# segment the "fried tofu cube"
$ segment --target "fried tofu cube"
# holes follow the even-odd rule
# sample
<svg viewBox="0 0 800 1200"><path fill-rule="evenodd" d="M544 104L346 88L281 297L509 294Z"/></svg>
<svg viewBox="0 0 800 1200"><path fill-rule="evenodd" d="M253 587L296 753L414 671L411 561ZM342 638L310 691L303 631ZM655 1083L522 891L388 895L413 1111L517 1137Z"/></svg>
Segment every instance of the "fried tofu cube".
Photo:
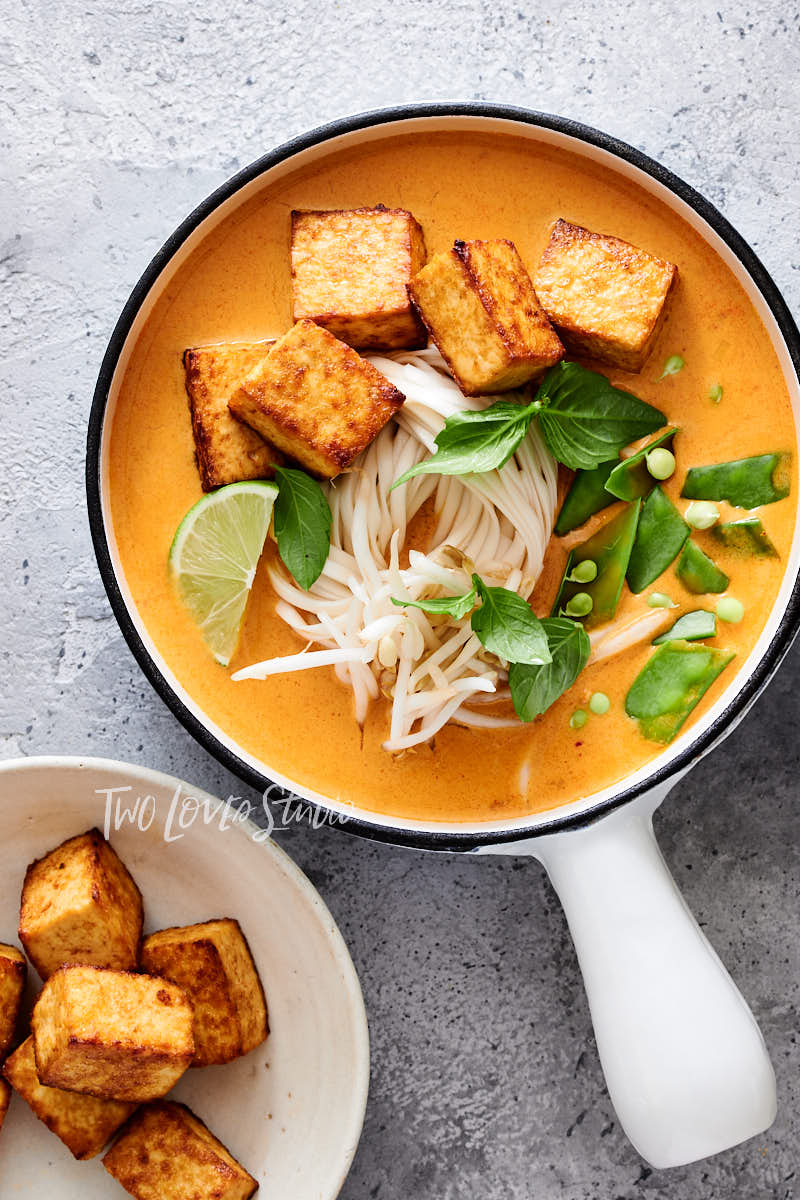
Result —
<svg viewBox="0 0 800 1200"><path fill-rule="evenodd" d="M27 975L27 964L21 951L15 946L0 943L0 1060L5 1057L12 1043L16 1031L21 1003Z"/></svg>
<svg viewBox="0 0 800 1200"><path fill-rule="evenodd" d="M278 341L268 356L251 373L230 400L231 411L308 470L328 479L345 470L376 436L404 401L404 397L374 366L360 357L356 351L310 320L301 320Z"/></svg>
<svg viewBox="0 0 800 1200"><path fill-rule="evenodd" d="M265 1040L269 1030L265 995L248 945L237 920L225 918L185 927L172 928L154 933L145 939L142 949L142 968L150 974L169 979L184 990L194 1009L195 1066L226 1063L249 1052Z"/></svg>
<svg viewBox="0 0 800 1200"><path fill-rule="evenodd" d="M407 286L426 261L423 231L410 211L378 207L328 211L296 211L292 212L291 252L293 320L311 319L354 348L390 350L425 347L427 334L408 297Z"/></svg>
<svg viewBox="0 0 800 1200"><path fill-rule="evenodd" d="M535 277L536 291L543 306L569 352L631 372L640 371L654 342L666 311L666 301L678 273L675 265L614 236L595 233L559 218L555 224Z"/></svg>
<svg viewBox="0 0 800 1200"><path fill-rule="evenodd" d="M415 276L408 289L429 331L464 395L492 394L520 387L563 358L563 347L541 307L527 271L513 243L503 239L488 241L456 241L451 251L437 255Z"/></svg>
<svg viewBox="0 0 800 1200"><path fill-rule="evenodd" d="M40 976L45 980L66 961L126 970L137 967L143 919L143 908L141 895L129 872L100 832L94 829L64 843L28 867L22 891L19 937Z"/></svg>
<svg viewBox="0 0 800 1200"><path fill-rule="evenodd" d="M44 1085L79 1092L102 1098L142 1102L163 1097L189 1066L194 1056L193 1015L191 1005L181 989L165 979L78 965L62 967L48 979L34 1007L31 1021L38 1076Z"/></svg>
<svg viewBox="0 0 800 1200"><path fill-rule="evenodd" d="M11 1096L11 1087L4 1079L0 1079L0 1130L1 1130L9 1107Z"/></svg>
<svg viewBox="0 0 800 1200"><path fill-rule="evenodd" d="M37 1118L45 1124L67 1147L76 1159L84 1160L97 1156L117 1131L137 1108L136 1104L98 1098L42 1085L37 1074L33 1038L29 1037L4 1064L3 1073L7 1081L30 1107Z"/></svg>
<svg viewBox="0 0 800 1200"><path fill-rule="evenodd" d="M236 1160L225 1147L187 1107L172 1101L145 1105L130 1121L103 1159L105 1168L127 1192L138 1200L249 1200L259 1188L258 1183Z"/></svg>
<svg viewBox="0 0 800 1200"><path fill-rule="evenodd" d="M244 379L268 353L274 343L269 342L224 344L187 349L184 354L185 381L191 415L197 462L203 490L207 492L230 483L246 480L272 478L275 465L283 465L283 457L252 429L235 418L229 410L228 400Z"/></svg>

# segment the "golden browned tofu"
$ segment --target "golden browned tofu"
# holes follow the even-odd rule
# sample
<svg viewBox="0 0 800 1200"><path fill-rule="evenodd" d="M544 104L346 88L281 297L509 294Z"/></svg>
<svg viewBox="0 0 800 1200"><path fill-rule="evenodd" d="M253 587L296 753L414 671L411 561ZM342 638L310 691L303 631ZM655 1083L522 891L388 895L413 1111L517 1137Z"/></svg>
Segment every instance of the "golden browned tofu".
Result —
<svg viewBox="0 0 800 1200"><path fill-rule="evenodd" d="M226 1063L252 1050L266 1039L268 1032L267 1008L263 988L245 938L237 921L230 919L220 919L181 928L172 928L157 932L146 938L142 947L142 968L150 974L170 979L185 991L194 1009L195 1066Z"/></svg>
<svg viewBox="0 0 800 1200"><path fill-rule="evenodd" d="M422 229L410 212L379 205L371 209L292 212L291 259L294 321L310 318L353 347L388 350L425 347L427 334L408 297L407 286L424 264L426 255Z"/></svg>
<svg viewBox="0 0 800 1200"><path fill-rule="evenodd" d="M409 291L429 331L464 395L491 394L520 387L563 358L563 348L539 303L530 278L512 241L499 239L491 241L455 242L452 251L436 255L413 279Z"/></svg>
<svg viewBox="0 0 800 1200"><path fill-rule="evenodd" d="M75 1091L102 1098L141 1102L163 1097L186 1070L194 1057L193 1011L183 991L168 980L86 966L65 966L49 977L34 1007L31 1021L38 1076L46 1086Z"/></svg>
<svg viewBox="0 0 800 1200"><path fill-rule="evenodd" d="M135 1114L103 1159L105 1168L127 1192L138 1200L249 1200L258 1189L258 1183L236 1160L225 1147L187 1107L173 1102L147 1104Z"/></svg>
<svg viewBox="0 0 800 1200"><path fill-rule="evenodd" d="M0 1130L2 1128L8 1109L10 1103L11 1093L11 1087L4 1079L0 1079Z"/></svg>
<svg viewBox="0 0 800 1200"><path fill-rule="evenodd" d="M89 1159L99 1154L111 1138L136 1109L136 1104L98 1098L42 1085L37 1075L33 1041L30 1036L6 1062L3 1068L4 1076L35 1114L67 1147L76 1159Z"/></svg>
<svg viewBox="0 0 800 1200"><path fill-rule="evenodd" d="M0 943L0 1060L5 1057L13 1041L18 1022L20 1007L27 975L27 966L24 956L17 947Z"/></svg>
<svg viewBox="0 0 800 1200"><path fill-rule="evenodd" d="M593 232L559 218L554 226L535 278L536 291L543 306L569 351L630 372L640 371L653 344L666 310L667 297L678 273L675 265L616 237Z"/></svg>
<svg viewBox="0 0 800 1200"><path fill-rule="evenodd" d="M101 833L94 829L66 842L28 867L23 886L19 930L20 940L41 977L45 979L66 961L125 970L137 967L143 916L142 897L132 877Z"/></svg>
<svg viewBox="0 0 800 1200"><path fill-rule="evenodd" d="M192 421L197 463L204 492L241 480L272 478L275 465L282 465L283 457L252 429L238 421L228 409L229 398L247 376L267 354L274 342L224 344L188 349L184 353L185 380Z"/></svg>
<svg viewBox="0 0 800 1200"><path fill-rule="evenodd" d="M354 459L368 446L403 403L404 397L376 368L359 356L356 351L310 320L301 320L281 338L229 401L232 412L302 466L323 477L333 477L351 465Z"/></svg>

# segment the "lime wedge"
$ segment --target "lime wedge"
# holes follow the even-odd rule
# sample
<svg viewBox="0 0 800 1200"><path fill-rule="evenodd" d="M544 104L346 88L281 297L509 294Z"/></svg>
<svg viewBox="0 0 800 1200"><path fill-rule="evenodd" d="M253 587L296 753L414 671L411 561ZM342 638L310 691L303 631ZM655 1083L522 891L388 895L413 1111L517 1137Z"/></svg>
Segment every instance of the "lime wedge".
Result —
<svg viewBox="0 0 800 1200"><path fill-rule="evenodd" d="M235 651L249 595L269 528L272 511L278 489L273 482L249 481L227 485L206 495L190 509L177 530L169 554L169 569L180 594L199 626L204 639L220 664L227 666Z"/></svg>

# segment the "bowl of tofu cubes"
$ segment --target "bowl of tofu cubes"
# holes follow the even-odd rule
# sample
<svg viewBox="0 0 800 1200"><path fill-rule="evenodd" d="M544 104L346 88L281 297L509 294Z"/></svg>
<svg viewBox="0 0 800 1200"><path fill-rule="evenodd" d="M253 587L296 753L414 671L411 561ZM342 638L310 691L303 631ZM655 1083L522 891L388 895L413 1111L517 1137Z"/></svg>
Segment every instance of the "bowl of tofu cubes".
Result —
<svg viewBox="0 0 800 1200"><path fill-rule="evenodd" d="M361 1134L369 1077L368 1033L358 979L340 933L311 884L271 841L224 803L157 772L102 760L46 758L3 763L0 771L0 1190L4 1196L107 1198L126 1193L141 1200L247 1200L264 1184L267 1195L323 1200L337 1196Z"/></svg>

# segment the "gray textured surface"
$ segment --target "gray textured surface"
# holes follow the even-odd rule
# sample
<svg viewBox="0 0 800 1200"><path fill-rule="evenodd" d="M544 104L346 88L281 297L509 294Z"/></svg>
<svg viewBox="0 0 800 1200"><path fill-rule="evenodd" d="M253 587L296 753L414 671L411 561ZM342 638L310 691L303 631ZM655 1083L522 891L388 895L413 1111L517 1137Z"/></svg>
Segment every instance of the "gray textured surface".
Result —
<svg viewBox="0 0 800 1200"><path fill-rule="evenodd" d="M573 115L639 145L707 193L753 244L798 312L798 9L776 0L749 9L694 0L586 0L534 11L521 2L397 0L393 5L326 3L213 6L199 3L1 1L0 327L3 347L0 506L3 756L58 752L106 754L159 766L225 795L238 786L192 742L146 685L115 627L95 568L85 516L82 474L85 424L95 373L118 311L149 257L187 211L233 170L288 136L339 114L416 99L493 99ZM366 845L329 831L292 831L282 841L322 890L354 952L371 1018L375 1074L364 1138L343 1196L348 1200L445 1200L476 1195L489 1200L791 1198L798 1152L798 770L796 650L737 734L680 785L659 821L665 850L686 895L759 1016L779 1075L780 1116L768 1135L712 1161L666 1174L645 1169L615 1124L596 1059L585 1000L560 911L537 865L525 862L442 859Z"/></svg>

